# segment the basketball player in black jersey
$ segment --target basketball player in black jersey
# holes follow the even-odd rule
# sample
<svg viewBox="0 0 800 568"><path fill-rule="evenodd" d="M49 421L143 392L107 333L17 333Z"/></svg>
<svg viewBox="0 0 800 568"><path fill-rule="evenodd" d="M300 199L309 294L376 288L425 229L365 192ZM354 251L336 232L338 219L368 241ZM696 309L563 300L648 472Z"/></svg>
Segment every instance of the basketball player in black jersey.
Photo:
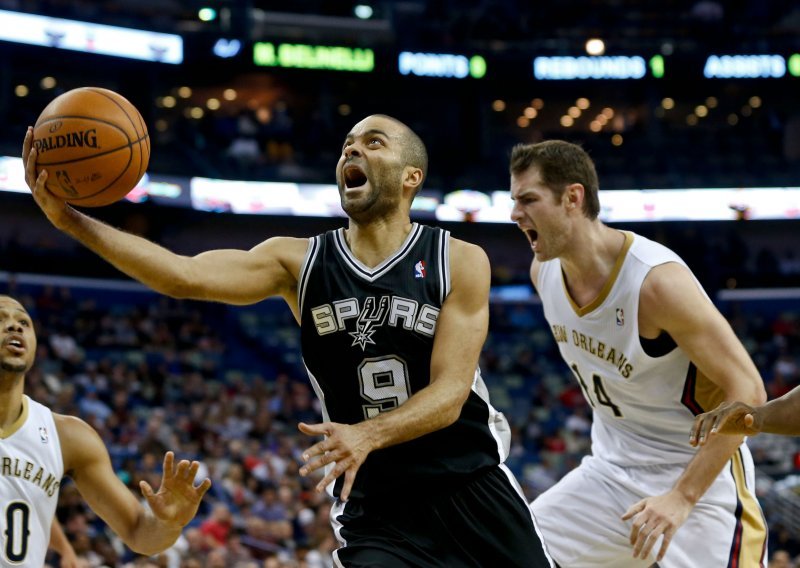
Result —
<svg viewBox="0 0 800 568"><path fill-rule="evenodd" d="M410 222L410 204L424 181L428 162L425 146L414 132L394 118L377 114L360 121L345 138L336 172L342 205L350 219L347 227L308 239L274 237L248 250L214 250L191 257L178 255L144 239L110 227L69 207L45 189L46 172L37 177L30 129L23 147L27 181L37 202L52 223L137 280L171 297L211 300L241 305L280 295L287 302L300 325L303 355L310 379L323 408L324 423L299 425L303 433L324 438L304 452L303 476L324 467L325 473L316 490L328 489L336 499L330 517L341 547L333 553L336 567L534 567L551 566L520 488L503 462L509 449L509 431L505 418L491 407L477 364L488 326L489 263L481 248L450 237L447 232Z"/></svg>

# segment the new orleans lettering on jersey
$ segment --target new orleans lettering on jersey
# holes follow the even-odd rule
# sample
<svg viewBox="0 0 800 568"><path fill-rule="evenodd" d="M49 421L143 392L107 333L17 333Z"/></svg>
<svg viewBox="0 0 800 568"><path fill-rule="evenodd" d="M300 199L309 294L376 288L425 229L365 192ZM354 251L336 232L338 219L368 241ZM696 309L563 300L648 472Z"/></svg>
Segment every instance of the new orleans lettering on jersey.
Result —
<svg viewBox="0 0 800 568"><path fill-rule="evenodd" d="M574 345L617 368L620 375L626 379L630 377L633 370L633 366L629 361L629 359L620 348L616 348L607 344L601 340L574 329L570 329L568 334L568 326L561 324L553 323L551 326L555 340L559 343L567 343L571 340Z"/></svg>
<svg viewBox="0 0 800 568"><path fill-rule="evenodd" d="M351 425L399 407L414 394L430 384L430 365L439 313L450 291L449 256L449 234L445 231L415 224L397 251L373 269L365 266L349 251L343 228L312 238L300 274L298 290L303 357L313 387L321 403L324 419ZM408 442L373 452L359 470L352 493L353 497L408 493L445 488L457 478L498 463L507 457L507 428L504 418L488 404L488 394L476 368L474 386L458 420L451 426ZM341 477L333 490L338 495L342 482Z"/></svg>

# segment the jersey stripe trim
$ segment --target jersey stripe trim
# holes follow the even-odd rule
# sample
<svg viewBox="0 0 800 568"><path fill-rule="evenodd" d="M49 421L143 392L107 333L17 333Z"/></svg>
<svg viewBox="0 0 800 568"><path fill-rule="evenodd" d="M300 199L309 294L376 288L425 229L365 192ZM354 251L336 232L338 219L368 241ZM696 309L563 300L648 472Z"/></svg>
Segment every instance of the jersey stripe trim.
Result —
<svg viewBox="0 0 800 568"><path fill-rule="evenodd" d="M440 228L440 235L438 251L439 257L440 291L440 304L443 304L449 294L451 289L450 276L450 256L449 252L450 238L450 232Z"/></svg>
<svg viewBox="0 0 800 568"><path fill-rule="evenodd" d="M422 233L422 227L417 223L413 223L412 229L406 239L397 252L390 256L373 269L367 267L353 255L348 246L344 237L344 229L340 229L334 232L334 242L339 253L345 262L356 275L369 282L373 282L390 270L407 255L416 243Z"/></svg>
<svg viewBox="0 0 800 568"><path fill-rule="evenodd" d="M536 533L545 556L551 568L556 566L547 548L543 535L540 530L537 522L532 510L518 481L511 471L505 464L501 463L499 466L500 470L505 474L510 484L521 499L523 504L529 513Z"/></svg>
<svg viewBox="0 0 800 568"><path fill-rule="evenodd" d="M303 314L303 308L304 298L309 278L310 273L317 255L321 247L320 242L322 237L316 236L311 238L306 253L304 260L301 266L298 290L298 302L300 313Z"/></svg>
<svg viewBox="0 0 800 568"><path fill-rule="evenodd" d="M763 560L767 537L767 529L763 514L751 490L747 488L744 460L740 447L731 459L730 469L736 487L737 499L735 514L736 522L727 568L745 568L758 566L764 568Z"/></svg>
<svg viewBox="0 0 800 568"><path fill-rule="evenodd" d="M499 462L502 463L506 460L510 452L510 428L502 413L498 412L491 404L488 390L483 379L479 368L476 368L473 380L472 391L476 393L486 407L488 414L487 426L490 432L491 437L496 443ZM504 425L505 432L498 431L498 424Z"/></svg>
<svg viewBox="0 0 800 568"><path fill-rule="evenodd" d="M582 307L578 306L569 292L563 272L561 273L563 290L571 306L578 317L582 317L592 312L603 304L610 293L618 277L628 253L634 241L634 237L633 233L627 231L623 231L625 239L621 250L617 257L611 273L596 298L588 304Z"/></svg>

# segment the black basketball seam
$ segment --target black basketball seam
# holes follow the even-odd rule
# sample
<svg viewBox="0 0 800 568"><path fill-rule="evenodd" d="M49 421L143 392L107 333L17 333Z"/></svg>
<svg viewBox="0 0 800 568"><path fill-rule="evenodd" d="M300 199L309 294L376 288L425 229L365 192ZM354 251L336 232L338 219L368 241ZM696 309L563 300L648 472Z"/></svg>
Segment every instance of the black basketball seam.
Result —
<svg viewBox="0 0 800 568"><path fill-rule="evenodd" d="M138 135L137 125L131 116L127 112L119 102L112 97L97 88L86 87L86 89L95 93L103 96L110 100L114 104L119 107L128 119L137 135ZM140 164L137 173L137 179L140 179L143 174L142 170L143 158L143 150L141 144L139 145L140 159ZM144 136L147 137L147 132L146 125L140 120L140 125L143 131L143 137L140 137L137 142L142 140ZM141 114L136 108L137 115L141 120ZM129 104L135 108L133 104L128 101Z"/></svg>
<svg viewBox="0 0 800 568"><path fill-rule="evenodd" d="M125 167L118 176L109 182L108 184L92 194L74 198L66 198L67 201L72 202L82 201L96 196L106 190L119 180L127 171L132 160L133 152L132 148L129 156L128 161ZM130 147L129 145L124 147Z"/></svg>
<svg viewBox="0 0 800 568"><path fill-rule="evenodd" d="M115 123L99 118L91 116L75 115L59 115L44 120L41 123L37 122L34 126L34 130L45 124L63 119L82 119L96 122L111 126L122 132L129 142L131 140L127 133Z"/></svg>
<svg viewBox="0 0 800 568"><path fill-rule="evenodd" d="M109 150L88 156L57 162L50 162L44 163L37 160L37 166L55 166L59 165L79 162L103 156L125 148L131 148L134 144L138 144L149 137L146 133L145 136L137 140L130 141L126 144L114 148Z"/></svg>

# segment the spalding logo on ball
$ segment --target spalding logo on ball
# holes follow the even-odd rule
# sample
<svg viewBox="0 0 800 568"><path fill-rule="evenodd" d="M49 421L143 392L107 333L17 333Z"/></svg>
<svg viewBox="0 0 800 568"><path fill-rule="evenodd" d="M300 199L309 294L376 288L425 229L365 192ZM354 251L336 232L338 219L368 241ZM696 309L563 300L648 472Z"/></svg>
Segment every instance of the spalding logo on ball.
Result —
<svg viewBox="0 0 800 568"><path fill-rule="evenodd" d="M37 173L43 169L48 170L47 189L71 204L88 207L104 206L122 199L135 187L146 171L150 155L150 142L146 126L139 111L126 99L114 91L92 87L84 87L71 90L57 97L43 110L34 127L34 146L37 152Z"/></svg>

